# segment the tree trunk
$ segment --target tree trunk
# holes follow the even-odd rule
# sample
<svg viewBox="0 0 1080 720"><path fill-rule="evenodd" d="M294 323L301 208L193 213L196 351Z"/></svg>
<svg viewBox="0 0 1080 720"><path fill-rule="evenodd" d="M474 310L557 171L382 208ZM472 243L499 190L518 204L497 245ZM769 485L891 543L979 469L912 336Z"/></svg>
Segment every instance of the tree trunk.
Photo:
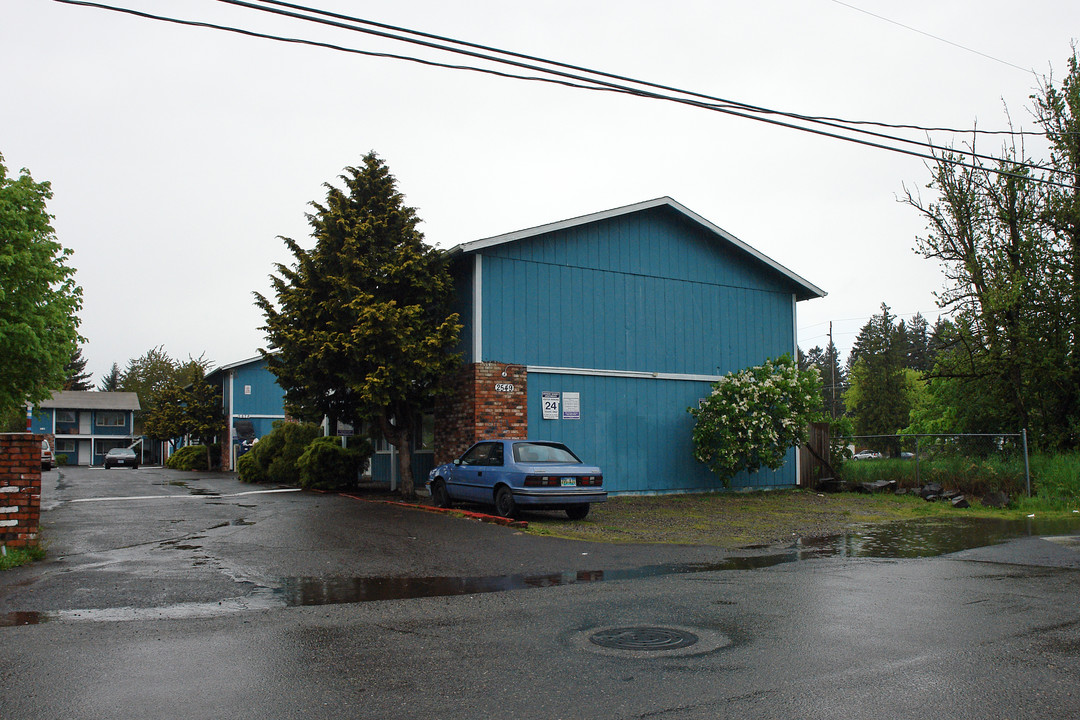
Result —
<svg viewBox="0 0 1080 720"><path fill-rule="evenodd" d="M416 498L415 485L412 470L412 431L413 423L411 417L403 417L406 413L392 413L389 409L379 417L383 437L396 448L398 459L398 465L400 485L399 492L406 499L412 499Z"/></svg>
<svg viewBox="0 0 1080 720"><path fill-rule="evenodd" d="M407 428L403 428L399 436L400 441L397 447L397 452L400 483L400 492L404 499L414 499L416 495L415 486L412 469L412 434Z"/></svg>

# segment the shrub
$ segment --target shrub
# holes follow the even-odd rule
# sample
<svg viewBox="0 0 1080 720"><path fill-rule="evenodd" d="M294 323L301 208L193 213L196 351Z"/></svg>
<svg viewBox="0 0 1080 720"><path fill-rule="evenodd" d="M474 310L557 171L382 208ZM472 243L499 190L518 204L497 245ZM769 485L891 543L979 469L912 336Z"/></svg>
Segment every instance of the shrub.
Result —
<svg viewBox="0 0 1080 720"><path fill-rule="evenodd" d="M67 454L59 454L55 456L55 462L57 466L67 466L68 458Z"/></svg>
<svg viewBox="0 0 1080 720"><path fill-rule="evenodd" d="M245 482L272 482L291 485L298 485L300 480L297 461L312 441L319 436L320 430L319 426L311 423L297 423L276 421L272 431L260 439L241 459L242 463L238 463L239 478ZM243 461L249 456L253 458L249 461Z"/></svg>
<svg viewBox="0 0 1080 720"><path fill-rule="evenodd" d="M166 462L166 467L171 469L191 471L207 471L207 446L197 445L181 447L170 456Z"/></svg>
<svg viewBox="0 0 1080 720"><path fill-rule="evenodd" d="M347 448L342 446L340 437L317 437L310 443L305 451L297 460L301 488L337 491L355 488L358 482L359 473L373 454L373 448L369 441L356 439Z"/></svg>
<svg viewBox="0 0 1080 720"><path fill-rule="evenodd" d="M783 466L789 449L806 443L808 424L819 419L821 381L816 368L801 371L790 354L741 371L729 373L713 384L711 394L696 406L687 409L696 418L692 436L695 458L709 467L728 487L733 476L742 471L755 472L763 466L775 470Z"/></svg>
<svg viewBox="0 0 1080 720"><path fill-rule="evenodd" d="M261 467L257 461L254 447L238 458L237 463L238 478L243 482L250 483L255 483L266 482L268 479L264 468Z"/></svg>

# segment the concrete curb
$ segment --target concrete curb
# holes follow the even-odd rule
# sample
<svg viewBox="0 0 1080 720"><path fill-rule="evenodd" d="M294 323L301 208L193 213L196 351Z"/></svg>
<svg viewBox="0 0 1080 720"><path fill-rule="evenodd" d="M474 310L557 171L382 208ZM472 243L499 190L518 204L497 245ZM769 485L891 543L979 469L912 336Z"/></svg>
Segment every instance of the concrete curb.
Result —
<svg viewBox="0 0 1080 720"><path fill-rule="evenodd" d="M364 502L391 505L428 512L452 515L513 528L528 529L528 522L482 513L451 508L440 508L417 503L367 498L346 493L339 493L344 497Z"/></svg>

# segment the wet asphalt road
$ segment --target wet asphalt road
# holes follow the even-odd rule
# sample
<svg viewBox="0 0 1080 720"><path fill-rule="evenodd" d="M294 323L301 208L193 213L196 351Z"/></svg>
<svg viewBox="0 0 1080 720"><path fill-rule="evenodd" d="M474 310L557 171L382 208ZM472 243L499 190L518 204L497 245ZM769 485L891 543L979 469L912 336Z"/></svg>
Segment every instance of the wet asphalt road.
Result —
<svg viewBox="0 0 1080 720"><path fill-rule="evenodd" d="M772 564L760 557L746 568L670 574L638 571L667 565L723 563L725 556L710 548L604 546L533 537L509 528L348 498L243 485L226 476L200 476L157 469L115 470L65 469L44 474L43 527L51 548L48 561L0 574L0 719L13 718L605 718L1080 718L1080 553L1077 537L1030 538L931 559L897 560L822 558ZM680 650L603 649L589 639L612 628L655 627L692 633L699 642ZM469 579L505 581L524 588L498 592L470 591ZM355 602L369 594L435 596Z"/></svg>

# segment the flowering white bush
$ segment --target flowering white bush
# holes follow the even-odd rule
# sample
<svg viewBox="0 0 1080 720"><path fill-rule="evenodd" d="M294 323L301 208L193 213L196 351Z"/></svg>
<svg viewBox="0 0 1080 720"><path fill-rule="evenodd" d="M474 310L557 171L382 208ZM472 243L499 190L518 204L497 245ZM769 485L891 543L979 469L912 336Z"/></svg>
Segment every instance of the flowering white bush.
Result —
<svg viewBox="0 0 1080 720"><path fill-rule="evenodd" d="M817 369L799 370L789 354L774 360L767 360L764 364L728 374L713 384L713 392L699 406L687 409L696 419L693 436L695 458L708 465L728 487L731 478L741 470L756 472L762 465L774 470L780 468L789 449L805 442L809 423L821 420L821 382Z"/></svg>

